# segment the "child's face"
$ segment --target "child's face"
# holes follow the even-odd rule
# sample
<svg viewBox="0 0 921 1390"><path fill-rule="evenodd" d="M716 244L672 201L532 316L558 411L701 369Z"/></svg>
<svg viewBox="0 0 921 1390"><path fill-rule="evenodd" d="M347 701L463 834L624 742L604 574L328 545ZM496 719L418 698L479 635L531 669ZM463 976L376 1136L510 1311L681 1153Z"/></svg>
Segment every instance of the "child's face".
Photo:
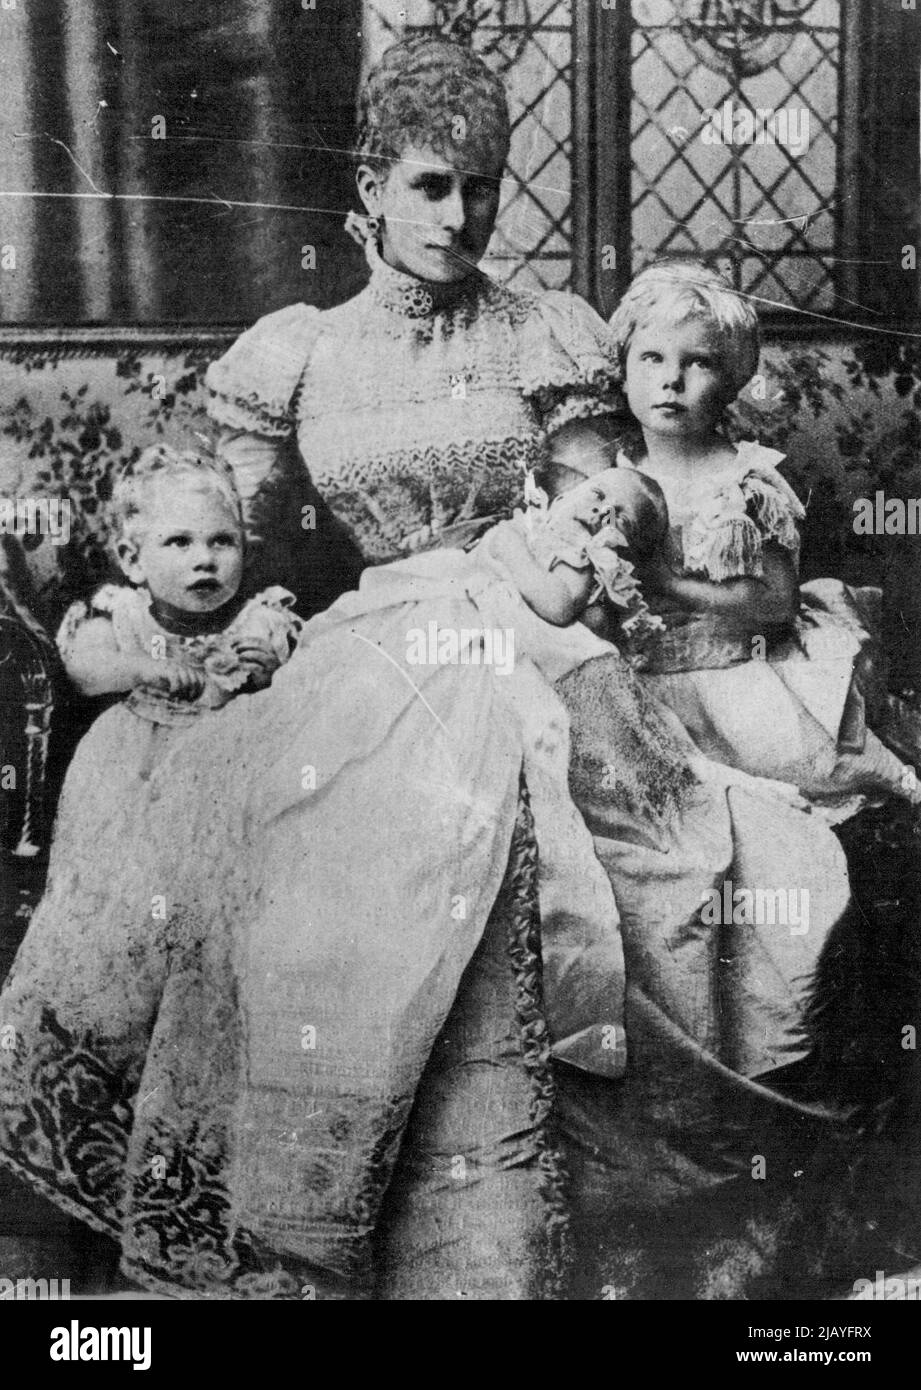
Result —
<svg viewBox="0 0 921 1390"><path fill-rule="evenodd" d="M721 359L719 336L711 326L701 319L691 319L676 325L654 318L637 327L629 344L626 361L626 390L630 408L646 435L700 440L711 434L726 404L731 397Z"/></svg>
<svg viewBox="0 0 921 1390"><path fill-rule="evenodd" d="M497 150L489 168L477 172L463 167L463 147L442 156L430 147L407 147L401 160L392 165L382 178L366 166L359 172L359 187L368 210L383 218L383 252L385 260L396 269L433 283L449 283L465 278L483 257L491 237L498 210L504 151Z"/></svg>
<svg viewBox="0 0 921 1390"><path fill-rule="evenodd" d="M135 540L122 539L118 551L123 570L135 583L146 584L154 598L167 607L185 613L210 613L232 600L241 584L243 564L243 537L238 520L219 493L163 483L151 487L143 513L137 518L138 532Z"/></svg>
<svg viewBox="0 0 921 1390"><path fill-rule="evenodd" d="M571 520L583 525L594 535L607 522L620 531L627 543L641 513L645 496L637 479L628 469L608 468L558 496L553 503L553 515L556 520Z"/></svg>

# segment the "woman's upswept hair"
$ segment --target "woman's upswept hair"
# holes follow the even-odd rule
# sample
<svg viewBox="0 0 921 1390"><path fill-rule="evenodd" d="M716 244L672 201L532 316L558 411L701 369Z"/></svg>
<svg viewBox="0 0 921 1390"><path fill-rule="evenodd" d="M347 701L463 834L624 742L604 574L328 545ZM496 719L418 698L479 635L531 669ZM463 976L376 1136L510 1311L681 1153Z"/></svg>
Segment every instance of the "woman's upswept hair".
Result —
<svg viewBox="0 0 921 1390"><path fill-rule="evenodd" d="M143 528L141 523L153 487L165 480L201 492L213 492L221 498L242 526L241 502L230 467L220 459L190 451L179 452L165 444L156 444L145 449L135 461L126 465L115 481L108 509L108 520L113 539L125 538L133 540Z"/></svg>
<svg viewBox="0 0 921 1390"><path fill-rule="evenodd" d="M760 347L758 317L749 300L730 285L726 278L700 260L689 259L656 261L635 277L609 322L616 342L621 374L625 373L626 356L634 331L651 318L662 318L674 325L693 319L700 319L713 326L722 341L721 356L733 399L757 370Z"/></svg>
<svg viewBox="0 0 921 1390"><path fill-rule="evenodd" d="M504 160L510 144L510 120L504 84L468 46L438 36L416 35L388 49L367 76L361 95L358 155L365 159L398 160L409 146L434 148L440 152L461 149L466 168L480 170L501 151Z"/></svg>

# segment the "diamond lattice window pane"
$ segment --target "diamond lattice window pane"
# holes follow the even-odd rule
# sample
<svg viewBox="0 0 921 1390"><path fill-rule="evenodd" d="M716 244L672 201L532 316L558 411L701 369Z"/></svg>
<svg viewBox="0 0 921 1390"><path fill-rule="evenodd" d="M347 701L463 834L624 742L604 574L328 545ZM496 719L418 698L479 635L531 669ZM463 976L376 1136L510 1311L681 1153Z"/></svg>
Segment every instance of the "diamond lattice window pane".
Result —
<svg viewBox="0 0 921 1390"><path fill-rule="evenodd" d="M569 0L469 0L465 3L446 3L435 0L365 0L365 66L372 64L383 50L411 29L442 28L457 12L465 11L474 17L473 45L502 76L508 89L513 127L512 142L495 234L483 262L484 270L518 288L568 288L572 279L572 6Z"/></svg>
<svg viewBox="0 0 921 1390"><path fill-rule="evenodd" d="M744 3L729 5L706 0L633 0L631 191L634 270L661 254L724 253L735 284L790 307L833 308L836 301L833 285L834 220L827 209L834 206L838 181L838 95L841 52L841 4L836 0L793 0L774 14L774 22L759 27L760 6ZM739 124L748 111L751 125Z"/></svg>

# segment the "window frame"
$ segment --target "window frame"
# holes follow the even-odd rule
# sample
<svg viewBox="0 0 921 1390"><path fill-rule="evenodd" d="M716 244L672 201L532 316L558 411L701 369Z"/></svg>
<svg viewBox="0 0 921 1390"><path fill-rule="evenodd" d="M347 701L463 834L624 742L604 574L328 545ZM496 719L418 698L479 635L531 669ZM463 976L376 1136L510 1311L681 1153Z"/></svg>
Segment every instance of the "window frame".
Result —
<svg viewBox="0 0 921 1390"><path fill-rule="evenodd" d="M862 326L892 333L917 333L921 323L921 227L907 210L921 206L921 163L918 134L921 123L921 10L903 10L897 0L869 5L857 0L842 0L838 123L839 155L838 197L841 209L835 235L836 291L857 304L826 314L816 311L761 311L760 316L771 337L834 337ZM573 287L609 317L631 279L631 37L634 22L630 0L610 8L588 3L574 5L574 68ZM914 245L919 264L914 273L901 269L901 248ZM894 258L890 271L861 261L879 261L879 246L892 246ZM614 248L614 269L604 268L604 248Z"/></svg>

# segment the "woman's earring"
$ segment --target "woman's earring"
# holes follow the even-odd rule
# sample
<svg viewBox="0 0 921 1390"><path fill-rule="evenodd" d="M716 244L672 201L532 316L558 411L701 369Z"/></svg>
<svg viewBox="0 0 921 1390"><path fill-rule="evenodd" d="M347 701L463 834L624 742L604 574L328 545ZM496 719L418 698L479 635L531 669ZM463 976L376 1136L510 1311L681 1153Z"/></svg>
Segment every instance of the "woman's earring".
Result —
<svg viewBox="0 0 921 1390"><path fill-rule="evenodd" d="M344 227L347 233L361 246L366 249L371 245L379 246L382 222L381 218L360 214L353 210L346 216Z"/></svg>

